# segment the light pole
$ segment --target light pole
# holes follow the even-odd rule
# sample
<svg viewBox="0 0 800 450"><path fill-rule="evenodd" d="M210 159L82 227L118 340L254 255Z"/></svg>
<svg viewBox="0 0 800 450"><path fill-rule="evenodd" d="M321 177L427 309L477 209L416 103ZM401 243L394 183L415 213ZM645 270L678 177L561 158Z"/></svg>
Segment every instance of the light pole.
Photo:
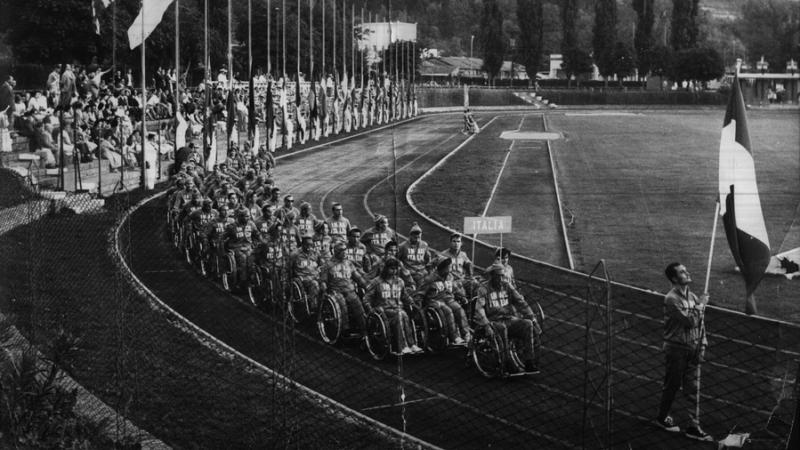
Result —
<svg viewBox="0 0 800 450"><path fill-rule="evenodd" d="M757 60L756 66L759 71L760 69L762 76L768 68L769 64L765 60L763 54L761 58L758 62Z"/></svg>
<svg viewBox="0 0 800 450"><path fill-rule="evenodd" d="M474 58L473 57L473 49L474 35L471 35L470 50L470 59Z"/></svg>
<svg viewBox="0 0 800 450"><path fill-rule="evenodd" d="M786 67L787 71L791 73L793 77L796 71L798 67L797 62L792 59L789 59L791 60L787 62Z"/></svg>

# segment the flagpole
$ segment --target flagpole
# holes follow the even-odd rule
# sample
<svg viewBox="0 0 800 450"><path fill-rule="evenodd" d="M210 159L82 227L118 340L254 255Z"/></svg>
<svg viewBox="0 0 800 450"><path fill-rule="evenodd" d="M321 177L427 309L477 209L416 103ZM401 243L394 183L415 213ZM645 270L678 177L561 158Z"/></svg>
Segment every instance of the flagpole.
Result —
<svg viewBox="0 0 800 450"><path fill-rule="evenodd" d="M141 175L141 186L142 190L146 190L147 183L146 174L145 140L146 136L146 111L147 107L146 98L146 72L145 61L146 43L144 18L146 17L145 10L145 1L142 0L142 11L141 31L142 35L141 50L141 85L142 89L141 126L141 144L142 146L140 171Z"/></svg>
<svg viewBox="0 0 800 450"><path fill-rule="evenodd" d="M228 69L228 97L229 101L226 101L226 107L230 106L230 102L233 86L233 74L234 76L233 67L232 42L232 1L228 0L228 15L227 19L228 27L228 42L227 49ZM226 152L230 153L231 136L226 134ZM227 125L226 130L230 128L231 134L235 130L228 125ZM232 118L228 116L227 121L229 125L232 119ZM227 112L229 116L233 112L228 108Z"/></svg>
<svg viewBox="0 0 800 450"><path fill-rule="evenodd" d="M208 33L208 0L204 0L204 76L204 81L203 116L203 143L201 151L203 156L203 164L205 168L206 159L211 155L206 155L206 153L208 142L209 128L207 110L208 110L209 90L211 89L209 75L210 71L209 64L208 46L209 42ZM211 150L209 147L208 149L209 153Z"/></svg>
<svg viewBox="0 0 800 450"><path fill-rule="evenodd" d="M322 0L322 71L321 76L324 80L325 75L326 63L326 44L325 21L325 0Z"/></svg>
<svg viewBox="0 0 800 450"><path fill-rule="evenodd" d="M251 154L256 152L259 149L254 149L253 147L255 143L255 134L258 133L257 125L255 122L254 90L253 69L252 44L252 0L248 0L248 141L251 146L250 150Z"/></svg>
<svg viewBox="0 0 800 450"><path fill-rule="evenodd" d="M313 62L313 0L309 0L309 21L308 19L309 27L309 70L308 79L313 89L313 71L314 67Z"/></svg>
<svg viewBox="0 0 800 450"><path fill-rule="evenodd" d="M301 4L300 0L298 0L297 5L297 25L296 36L297 40L296 57L296 73L298 84L295 88L299 90L299 85L300 63L300 29L301 23L300 19L301 11Z"/></svg>
<svg viewBox="0 0 800 450"><path fill-rule="evenodd" d="M175 146L178 142L178 134L177 117L180 111L180 61L179 44L180 40L179 21L179 6L180 0L175 0L175 76L176 80L175 97L175 116L176 120L175 133ZM161 160L161 156L159 153L159 165ZM173 149L177 152L177 147ZM159 169L159 177L161 172Z"/></svg>
<svg viewBox="0 0 800 450"><path fill-rule="evenodd" d="M703 293L708 294L709 285L710 281L711 265L712 261L717 227L719 214L721 206L719 198L718 200L717 198L715 211L709 252Z"/></svg>
<svg viewBox="0 0 800 450"><path fill-rule="evenodd" d="M333 31L332 42L333 47L332 51L332 55L333 71L335 75L337 71L336 62L336 4L336 0L333 0L332 17L332 27Z"/></svg>
<svg viewBox="0 0 800 450"><path fill-rule="evenodd" d="M286 89L286 24L286 1L282 0L281 25L282 52L282 76L284 80L284 84L283 88Z"/></svg>
<svg viewBox="0 0 800 450"><path fill-rule="evenodd" d="M355 53L356 53L355 49L356 43L354 34L355 16L355 7L354 3L351 3L351 25L350 29L351 49L351 71L350 75L353 79L355 76Z"/></svg>
<svg viewBox="0 0 800 450"><path fill-rule="evenodd" d="M272 15L271 0L267 0L267 52L267 72L270 77L272 75L271 58L271 17Z"/></svg>
<svg viewBox="0 0 800 450"><path fill-rule="evenodd" d="M360 49L360 82L362 91L364 87L364 53L365 53L364 49ZM362 5L360 23L361 27L361 40L363 44L364 38L363 40L364 34L364 8Z"/></svg>

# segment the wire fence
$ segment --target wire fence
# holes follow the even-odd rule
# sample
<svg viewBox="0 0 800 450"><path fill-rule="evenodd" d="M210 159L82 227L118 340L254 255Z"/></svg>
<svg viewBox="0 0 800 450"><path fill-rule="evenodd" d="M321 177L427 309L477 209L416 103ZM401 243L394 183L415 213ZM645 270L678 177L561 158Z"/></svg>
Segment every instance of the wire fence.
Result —
<svg viewBox="0 0 800 450"><path fill-rule="evenodd" d="M517 376L513 356L481 335L473 322L475 337L467 346L449 345L442 318L422 307L407 311L423 353L394 355L391 323L373 314L367 320L367 341L341 328L342 307L336 299L310 296L307 286L299 287L277 261L261 267L242 290L236 287L235 260L196 239L177 222L168 221L167 191L142 202L145 193L122 191L100 203L90 197L77 195L59 202L25 204L12 219L17 225L0 237L3 309L29 341L43 347L65 335L73 337L76 350L60 356L58 365L125 418L172 446L203 448L413 448L422 447L463 448L693 448L694 440L654 427L664 375L662 296L615 283L603 261L588 275L514 258L518 290L530 304L543 310L539 374ZM730 433L750 433L749 448L785 448L794 411L800 326L711 308L707 309L708 353L702 368L700 413L703 428L719 440ZM680 397L672 411L683 427L683 412L696 406ZM132 442L124 431L115 430L117 442ZM443 249L443 241L430 244Z"/></svg>

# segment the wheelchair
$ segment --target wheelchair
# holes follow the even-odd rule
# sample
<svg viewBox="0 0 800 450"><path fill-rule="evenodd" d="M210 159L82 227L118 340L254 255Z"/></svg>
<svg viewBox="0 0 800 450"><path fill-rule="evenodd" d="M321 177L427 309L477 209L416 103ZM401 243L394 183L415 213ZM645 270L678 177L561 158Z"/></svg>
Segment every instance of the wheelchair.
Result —
<svg viewBox="0 0 800 450"><path fill-rule="evenodd" d="M302 323L311 318L313 314L310 300L300 279L293 279L289 286L289 292L287 306L289 315L295 323Z"/></svg>
<svg viewBox="0 0 800 450"><path fill-rule="evenodd" d="M527 375L524 369L524 363L519 355L522 344L519 340L507 335L505 342L496 328L492 325L494 332L492 336L487 335L485 327L476 327L474 323L474 316L476 297L469 302L467 313L474 331L472 339L468 344L467 357L482 375L487 378L504 378ZM545 314L537 300L526 300L530 306L540 327L544 327Z"/></svg>
<svg viewBox="0 0 800 450"><path fill-rule="evenodd" d="M194 266L200 275L207 276L207 265L206 250L204 242L199 232L198 231L194 231L189 234L184 253L186 260L189 264Z"/></svg>
<svg viewBox="0 0 800 450"><path fill-rule="evenodd" d="M417 340L420 347L431 353L437 353L446 350L451 344L445 322L439 311L433 306L423 306L418 308L414 307L412 312L416 315L414 322L425 328L417 333ZM415 295L415 303L418 305L424 305L424 300L421 295Z"/></svg>
<svg viewBox="0 0 800 450"><path fill-rule="evenodd" d="M343 320L343 314L350 314L349 310L342 310L340 302L342 298L342 294L336 291L329 291L322 298L318 307L317 316L317 326L321 339L326 343L334 345L342 338L349 337L362 337L360 332L344 329ZM359 299L363 299L366 291L360 286L356 286L355 292ZM353 332L348 334L348 330Z"/></svg>
<svg viewBox="0 0 800 450"><path fill-rule="evenodd" d="M367 332L366 341L367 350L375 360L383 360L388 355L401 356L401 348L397 348L397 340L388 318L373 310L368 315L366 325ZM427 326L425 316L421 308L415 305L404 309L408 315L412 333L416 338L418 347L424 348L427 344Z"/></svg>
<svg viewBox="0 0 800 450"><path fill-rule="evenodd" d="M485 327L481 327L474 331L472 340L468 346L468 356L480 374L487 378L504 378L525 375L523 363L518 352L519 344L515 338L507 337L509 348L506 348L498 330L491 336L487 335Z"/></svg>

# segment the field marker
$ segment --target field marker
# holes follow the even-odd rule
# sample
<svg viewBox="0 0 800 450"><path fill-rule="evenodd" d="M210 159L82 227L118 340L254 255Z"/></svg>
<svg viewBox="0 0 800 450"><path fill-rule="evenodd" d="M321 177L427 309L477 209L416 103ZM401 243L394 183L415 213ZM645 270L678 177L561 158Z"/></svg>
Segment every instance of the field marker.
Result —
<svg viewBox="0 0 800 450"><path fill-rule="evenodd" d="M552 175L559 213L559 217L561 222L562 236L563 237L569 265L569 268L574 271L575 269L575 265L569 242L564 216L564 214L556 170L554 157L549 139L546 142L547 150L550 161ZM547 122L546 115L542 114L542 120L544 129L547 130Z"/></svg>

